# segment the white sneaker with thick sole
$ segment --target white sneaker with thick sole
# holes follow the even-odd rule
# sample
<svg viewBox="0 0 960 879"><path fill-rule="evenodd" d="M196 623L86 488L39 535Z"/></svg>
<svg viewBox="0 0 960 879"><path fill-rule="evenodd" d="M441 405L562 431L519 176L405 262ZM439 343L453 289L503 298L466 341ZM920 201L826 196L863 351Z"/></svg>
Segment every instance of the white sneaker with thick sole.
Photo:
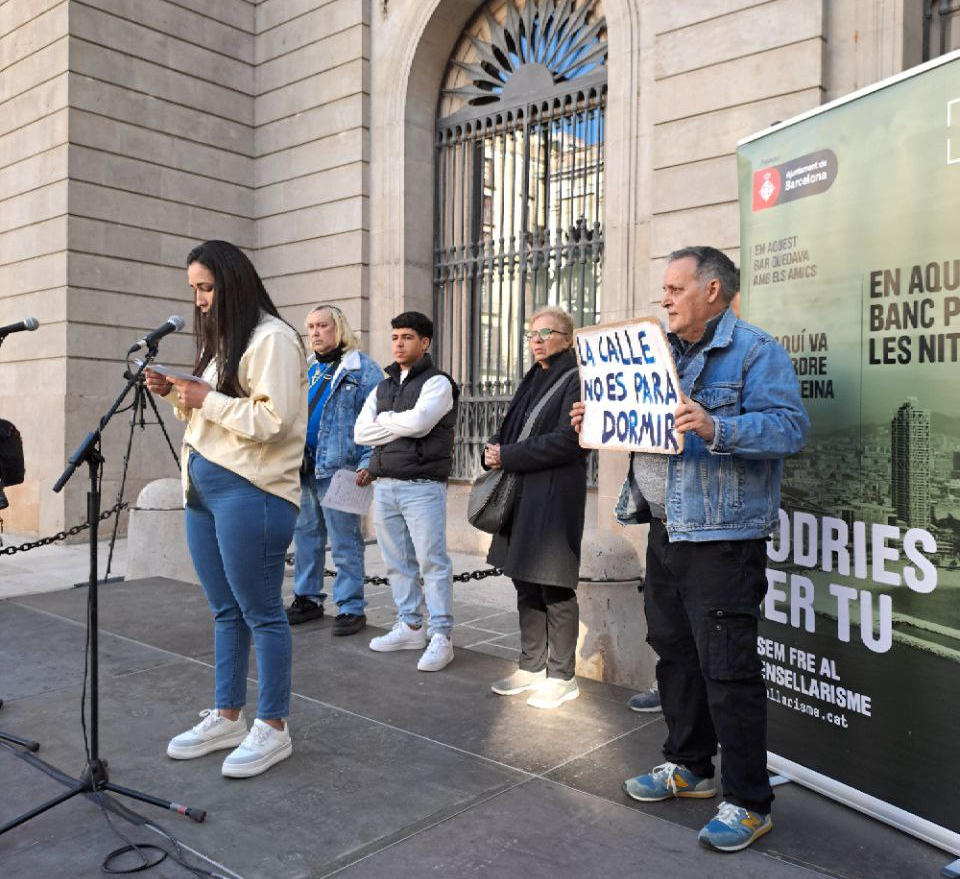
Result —
<svg viewBox="0 0 960 879"><path fill-rule="evenodd" d="M278 730L258 718L254 722L249 733L243 741L223 762L222 771L223 776L240 778L254 776L262 773L275 764L289 757L293 751L288 724L284 724L284 730Z"/></svg>
<svg viewBox="0 0 960 879"><path fill-rule="evenodd" d="M422 650L426 645L426 634L422 625L419 629L414 629L399 619L390 631L384 635L373 638L369 644L370 649L379 652L391 652L401 650Z"/></svg>
<svg viewBox="0 0 960 879"><path fill-rule="evenodd" d="M247 737L247 726L242 709L237 721L231 721L220 714L217 709L205 709L199 713L203 720L189 730L174 737L168 744L167 755L175 759L191 759L202 756L217 750L236 747Z"/></svg>
<svg viewBox="0 0 960 879"><path fill-rule="evenodd" d="M510 696L537 689L547 681L547 674L545 669L538 672L533 672L519 669L505 678L497 681L491 685L491 690L498 695Z"/></svg>
<svg viewBox="0 0 960 879"><path fill-rule="evenodd" d="M422 655L417 666L418 670L426 672L434 672L439 671L446 667L454 658L453 646L449 637L440 633L436 633L431 638L429 645Z"/></svg>
<svg viewBox="0 0 960 879"><path fill-rule="evenodd" d="M527 699L527 704L533 707L543 709L555 709L567 701L575 699L579 696L579 689L576 679L566 680L551 678L537 688L532 696Z"/></svg>

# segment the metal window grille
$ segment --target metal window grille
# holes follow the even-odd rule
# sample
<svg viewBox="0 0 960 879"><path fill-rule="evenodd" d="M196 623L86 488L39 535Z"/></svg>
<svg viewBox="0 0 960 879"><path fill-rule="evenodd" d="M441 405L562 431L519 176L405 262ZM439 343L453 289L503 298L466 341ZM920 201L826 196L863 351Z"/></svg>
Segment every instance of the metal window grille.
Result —
<svg viewBox="0 0 960 879"><path fill-rule="evenodd" d="M955 0L924 0L923 43L923 60L926 61L947 53L960 47L960 3Z"/></svg>
<svg viewBox="0 0 960 879"><path fill-rule="evenodd" d="M434 294L438 361L462 386L452 478L471 479L477 474L483 442L498 428L519 380L532 363L522 332L529 315L544 304L557 304L569 311L578 327L596 323L600 309L604 251L603 203L606 66L605 22L593 2L529 0L521 7L513 0L498 4L496 16L488 6L468 29L452 59L440 111L449 110L437 126ZM596 481L596 456L591 457L591 485Z"/></svg>

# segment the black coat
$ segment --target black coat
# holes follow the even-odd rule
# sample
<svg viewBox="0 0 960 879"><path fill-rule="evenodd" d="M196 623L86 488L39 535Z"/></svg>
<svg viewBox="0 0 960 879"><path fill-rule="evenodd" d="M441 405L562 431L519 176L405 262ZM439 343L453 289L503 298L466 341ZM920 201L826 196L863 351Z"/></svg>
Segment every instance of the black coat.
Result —
<svg viewBox="0 0 960 879"><path fill-rule="evenodd" d="M501 444L500 457L504 471L518 473L519 493L507 531L494 536L487 558L488 563L500 568L511 578L539 584L574 588L578 582L586 493L586 451L579 446L578 436L571 426L569 413L573 403L580 400L580 382L576 369L564 382L564 387L548 403L540 414L529 438L522 442ZM537 364L526 374L511 403L511 411L520 403L526 407L544 395L563 373L577 365L572 349L557 355L551 361L544 381L539 381L535 398L526 401L526 390L542 368ZM500 443L500 431L488 441ZM504 421L511 418L509 409Z"/></svg>

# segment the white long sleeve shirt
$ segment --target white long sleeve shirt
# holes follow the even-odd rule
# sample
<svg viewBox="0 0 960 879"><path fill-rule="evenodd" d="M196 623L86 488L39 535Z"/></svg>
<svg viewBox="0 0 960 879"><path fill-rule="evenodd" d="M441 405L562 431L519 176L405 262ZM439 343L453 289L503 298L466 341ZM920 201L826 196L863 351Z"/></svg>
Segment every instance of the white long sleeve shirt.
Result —
<svg viewBox="0 0 960 879"><path fill-rule="evenodd" d="M376 388L368 397L355 423L355 441L360 445L381 446L402 437L419 438L426 436L441 419L454 407L452 383L443 375L435 375L423 384L418 400L412 409L401 412L390 411L378 413ZM401 383L407 379L407 370L401 372Z"/></svg>

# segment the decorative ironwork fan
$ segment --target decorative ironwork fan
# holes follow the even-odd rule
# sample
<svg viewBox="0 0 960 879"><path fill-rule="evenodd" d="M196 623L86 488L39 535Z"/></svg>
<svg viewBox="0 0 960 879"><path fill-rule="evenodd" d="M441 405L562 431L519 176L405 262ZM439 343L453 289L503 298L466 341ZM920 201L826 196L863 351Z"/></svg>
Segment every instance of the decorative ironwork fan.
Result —
<svg viewBox="0 0 960 879"><path fill-rule="evenodd" d="M521 8L516 0L507 0L502 24L485 6L481 14L487 28L488 40L467 31L465 36L472 48L472 60L452 60L452 64L464 72L469 79L467 84L443 89L445 95L459 98L472 105L485 105L532 95L587 74L606 62L607 50L605 17L595 14L596 0L587 0L578 4L577 0L525 0Z"/></svg>

